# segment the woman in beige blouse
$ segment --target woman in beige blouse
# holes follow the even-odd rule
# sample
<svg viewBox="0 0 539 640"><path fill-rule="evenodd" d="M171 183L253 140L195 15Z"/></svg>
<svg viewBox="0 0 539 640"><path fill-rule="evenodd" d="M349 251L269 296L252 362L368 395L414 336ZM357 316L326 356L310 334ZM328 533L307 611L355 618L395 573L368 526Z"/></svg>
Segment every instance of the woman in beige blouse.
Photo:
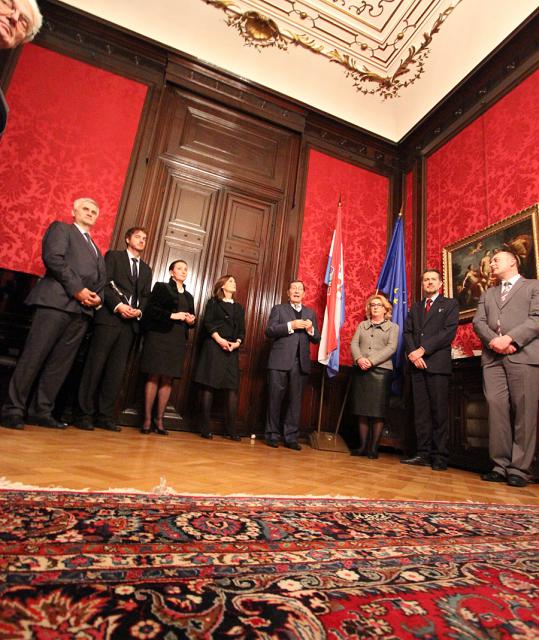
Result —
<svg viewBox="0 0 539 640"><path fill-rule="evenodd" d="M382 294L370 295L366 302L366 320L359 323L351 343L351 350L355 365L353 374L352 399L353 413L359 416L360 449L351 450L351 455L359 456L366 455L370 458L378 458L378 446L382 432L387 409L393 367L392 357L397 348L399 327L390 321L392 313L392 306Z"/></svg>

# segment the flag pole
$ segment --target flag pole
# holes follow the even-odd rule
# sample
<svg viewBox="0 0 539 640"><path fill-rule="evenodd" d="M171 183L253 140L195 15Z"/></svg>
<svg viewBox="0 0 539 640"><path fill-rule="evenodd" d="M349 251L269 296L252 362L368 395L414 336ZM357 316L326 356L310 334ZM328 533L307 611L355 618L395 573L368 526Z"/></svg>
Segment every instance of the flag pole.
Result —
<svg viewBox="0 0 539 640"><path fill-rule="evenodd" d="M321 431L321 420L322 416L323 404L325 385L325 376L323 371L322 375L322 379L321 392L319 410L318 419L317 432L319 438Z"/></svg>

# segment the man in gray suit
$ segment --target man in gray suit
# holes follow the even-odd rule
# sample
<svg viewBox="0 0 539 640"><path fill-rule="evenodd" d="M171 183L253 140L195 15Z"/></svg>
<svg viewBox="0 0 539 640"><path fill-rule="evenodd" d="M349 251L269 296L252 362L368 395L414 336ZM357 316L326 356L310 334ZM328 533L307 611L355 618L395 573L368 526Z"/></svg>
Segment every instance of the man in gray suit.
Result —
<svg viewBox="0 0 539 640"><path fill-rule="evenodd" d="M483 480L493 482L505 482L514 487L525 487L530 479L529 471L535 451L539 394L539 280L522 278L518 271L519 259L510 249L504 248L494 253L490 263L492 273L498 280L500 284L483 292L473 322L474 328L484 345L482 359L484 392L489 408L489 452L494 465L493 470L481 476Z"/></svg>
<svg viewBox="0 0 539 640"><path fill-rule="evenodd" d="M298 442L302 392L310 371L310 343L319 343L320 337L314 311L302 305L305 289L302 281L291 281L288 290L289 303L274 306L270 314L266 330L266 336L273 340L268 362L268 370L269 393L265 433L266 445L276 448L280 437L280 420L281 406L285 393L288 388L289 402L283 428L284 445L292 450L302 450Z"/></svg>
<svg viewBox="0 0 539 640"><path fill-rule="evenodd" d="M39 30L42 24L42 17L35 0L0 0L0 49L11 49L16 47L20 44L32 40ZM5 128L9 109L2 90L0 88L0 136Z"/></svg>
<svg viewBox="0 0 539 640"><path fill-rule="evenodd" d="M106 280L106 270L102 255L88 233L97 220L99 209L95 201L89 198L80 198L75 201L73 207L74 224L55 221L49 226L42 240L42 257L46 270L45 276L39 280L27 298L25 303L37 307L25 346L13 373L9 387L7 400L2 408L1 426L14 429L23 429L28 399L33 388L33 397L28 412L27 423L54 428L65 428L64 424L55 419L52 414L57 394L71 367L95 309L100 307Z"/></svg>

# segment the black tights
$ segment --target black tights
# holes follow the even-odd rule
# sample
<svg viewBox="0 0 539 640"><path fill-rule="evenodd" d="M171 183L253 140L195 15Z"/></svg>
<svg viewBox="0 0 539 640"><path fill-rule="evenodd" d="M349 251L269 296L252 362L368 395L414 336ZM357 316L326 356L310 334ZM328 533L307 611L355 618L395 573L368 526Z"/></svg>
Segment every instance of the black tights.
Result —
<svg viewBox="0 0 539 640"><path fill-rule="evenodd" d="M236 435L236 427L237 407L238 395L236 390L227 389L223 392L226 393L225 414L225 427L227 435ZM210 417L214 390L210 388L203 388L201 398L202 410L201 433L205 435L210 434Z"/></svg>
<svg viewBox="0 0 539 640"><path fill-rule="evenodd" d="M373 419L372 427L369 423L369 418L361 415L359 419L360 443L360 447L359 451L362 453L366 452L377 454L378 450L378 445L382 434L384 423L383 419L377 418Z"/></svg>

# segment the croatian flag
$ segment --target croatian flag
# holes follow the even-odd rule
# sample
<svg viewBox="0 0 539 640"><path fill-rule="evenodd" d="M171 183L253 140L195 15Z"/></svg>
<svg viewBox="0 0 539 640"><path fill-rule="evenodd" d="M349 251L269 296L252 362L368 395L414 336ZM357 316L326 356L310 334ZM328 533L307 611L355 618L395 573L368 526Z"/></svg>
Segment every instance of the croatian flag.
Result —
<svg viewBox="0 0 539 640"><path fill-rule="evenodd" d="M327 377L333 377L339 372L340 341L340 332L345 319L344 267L343 262L343 249L341 223L341 203L339 199L336 225L333 235L324 281L327 286L327 298L320 344L318 355L318 361L327 366Z"/></svg>

